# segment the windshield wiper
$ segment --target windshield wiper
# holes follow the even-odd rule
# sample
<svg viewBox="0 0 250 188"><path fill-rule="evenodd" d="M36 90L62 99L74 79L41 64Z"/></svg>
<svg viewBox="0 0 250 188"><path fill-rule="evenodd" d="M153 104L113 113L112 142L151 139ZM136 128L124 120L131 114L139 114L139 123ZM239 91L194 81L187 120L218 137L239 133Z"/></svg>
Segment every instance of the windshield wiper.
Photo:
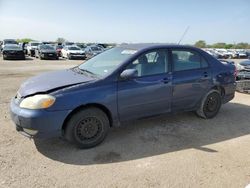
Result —
<svg viewBox="0 0 250 188"><path fill-rule="evenodd" d="M96 77L98 77L98 75L90 71L85 69L80 69L79 67L75 67L73 68L72 69L72 70L80 74L87 73L89 75Z"/></svg>

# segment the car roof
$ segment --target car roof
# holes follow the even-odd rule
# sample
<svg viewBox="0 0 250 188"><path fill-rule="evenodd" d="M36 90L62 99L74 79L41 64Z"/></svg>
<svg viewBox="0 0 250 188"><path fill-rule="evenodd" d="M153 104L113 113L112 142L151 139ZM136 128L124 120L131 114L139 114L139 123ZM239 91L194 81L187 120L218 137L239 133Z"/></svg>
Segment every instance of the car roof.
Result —
<svg viewBox="0 0 250 188"><path fill-rule="evenodd" d="M157 43L136 43L131 44L122 44L117 47L120 47L129 49L138 50L136 51L142 50L154 48L182 48L197 49L197 48L192 46L186 45L171 44Z"/></svg>
<svg viewBox="0 0 250 188"><path fill-rule="evenodd" d="M4 39L3 41L5 42L6 41L17 41L14 39Z"/></svg>

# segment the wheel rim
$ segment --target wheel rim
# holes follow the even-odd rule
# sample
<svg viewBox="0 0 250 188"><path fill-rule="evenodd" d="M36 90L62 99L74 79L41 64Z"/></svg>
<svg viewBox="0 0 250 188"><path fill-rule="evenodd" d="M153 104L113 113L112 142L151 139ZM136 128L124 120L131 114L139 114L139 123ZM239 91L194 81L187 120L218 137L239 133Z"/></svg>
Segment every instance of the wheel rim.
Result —
<svg viewBox="0 0 250 188"><path fill-rule="evenodd" d="M88 117L81 120L80 120L76 127L76 135L78 140L82 142L94 140L100 136L102 125L101 121L98 118L94 117Z"/></svg>
<svg viewBox="0 0 250 188"><path fill-rule="evenodd" d="M206 108L208 112L213 112L217 109L219 102L217 97L213 95L209 96L209 97L206 104Z"/></svg>

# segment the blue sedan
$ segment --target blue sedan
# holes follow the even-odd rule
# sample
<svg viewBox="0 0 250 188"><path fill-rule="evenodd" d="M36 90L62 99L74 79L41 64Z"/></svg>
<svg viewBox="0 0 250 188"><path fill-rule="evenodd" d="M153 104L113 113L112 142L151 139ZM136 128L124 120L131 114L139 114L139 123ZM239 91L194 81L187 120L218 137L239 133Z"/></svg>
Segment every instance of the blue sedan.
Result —
<svg viewBox="0 0 250 188"><path fill-rule="evenodd" d="M111 127L123 125L127 121L169 113L174 113L182 111L193 111L199 116L206 119L215 117L220 110L221 104L226 103L234 98L235 90L235 81L236 71L234 65L226 62L221 62L202 50L194 47L175 45L151 44L133 44L129 45L121 45L106 51L90 59L84 63L76 67L66 70L45 73L31 78L24 82L11 102L11 116L16 126L16 130L25 135L31 137L40 137L63 136L70 142L81 148L88 148L93 147L99 144L103 141Z"/></svg>

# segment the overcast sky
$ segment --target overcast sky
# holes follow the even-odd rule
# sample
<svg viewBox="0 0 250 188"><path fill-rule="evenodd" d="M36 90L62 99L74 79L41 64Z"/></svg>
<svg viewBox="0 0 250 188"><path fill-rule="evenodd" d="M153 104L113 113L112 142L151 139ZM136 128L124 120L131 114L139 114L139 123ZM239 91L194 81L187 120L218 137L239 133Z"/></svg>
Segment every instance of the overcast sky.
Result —
<svg viewBox="0 0 250 188"><path fill-rule="evenodd" d="M250 0L205 0L170 0L150 0L87 0L70 0L66 1L58 0L42 0L38 1L32 0L0 0L0 40L6 38L30 38L40 40L55 40L60 36L70 41L89 42L132 42L136 43L141 42L153 42L174 43L178 42L187 26L190 26L189 30L181 43L191 44L198 40L203 39L208 43L221 42L233 43L236 42L250 42Z"/></svg>

